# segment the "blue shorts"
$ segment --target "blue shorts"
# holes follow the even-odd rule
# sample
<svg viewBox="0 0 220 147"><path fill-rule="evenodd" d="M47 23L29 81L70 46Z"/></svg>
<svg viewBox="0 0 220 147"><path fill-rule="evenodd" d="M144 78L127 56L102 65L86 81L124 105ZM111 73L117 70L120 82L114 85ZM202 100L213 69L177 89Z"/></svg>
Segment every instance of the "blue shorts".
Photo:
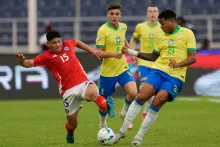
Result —
<svg viewBox="0 0 220 147"><path fill-rule="evenodd" d="M126 71L119 75L114 77L108 77L100 76L99 85L99 94L105 97L106 99L108 96L112 96L113 92L115 92L115 87L117 82L123 87L129 82L134 81L135 83L135 80L133 76L130 71L131 70L126 70Z"/></svg>
<svg viewBox="0 0 220 147"><path fill-rule="evenodd" d="M182 81L177 78L173 77L162 71L157 69L152 69L148 76L148 77L144 82L148 83L152 85L156 91L156 93L160 91L160 90L164 90L168 92L170 94L169 99L169 101L173 101L177 95L182 89L184 85L183 81Z"/></svg>
<svg viewBox="0 0 220 147"><path fill-rule="evenodd" d="M147 78L147 77L151 70L151 68L144 66L140 65L142 66L138 66L139 72L139 78L141 83L144 81L141 79L146 78Z"/></svg>

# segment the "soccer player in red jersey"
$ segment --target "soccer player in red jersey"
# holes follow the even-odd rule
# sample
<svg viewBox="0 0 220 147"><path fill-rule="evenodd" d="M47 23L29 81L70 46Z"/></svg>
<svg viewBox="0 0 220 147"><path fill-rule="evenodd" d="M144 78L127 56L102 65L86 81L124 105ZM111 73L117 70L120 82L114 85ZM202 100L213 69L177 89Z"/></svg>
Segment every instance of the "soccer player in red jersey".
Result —
<svg viewBox="0 0 220 147"><path fill-rule="evenodd" d="M85 100L88 101L92 101L96 103L101 110L106 111L107 107L106 99L99 95L98 89L95 83L89 80L84 70L76 56L74 51L75 47L82 49L92 54L99 59L102 57L101 53L97 50L95 50L84 43L78 40L66 40L62 42L60 33L56 30L52 30L47 33L46 37L48 42L49 50L37 56L32 59L27 60L23 54L16 54L16 59L20 65L27 68L39 66L45 66L55 77L57 81L59 87L59 91L63 98L63 102L65 109L67 121L66 126L67 132L66 139L68 143L74 143L74 132L77 127L79 110L81 107L81 101Z"/></svg>

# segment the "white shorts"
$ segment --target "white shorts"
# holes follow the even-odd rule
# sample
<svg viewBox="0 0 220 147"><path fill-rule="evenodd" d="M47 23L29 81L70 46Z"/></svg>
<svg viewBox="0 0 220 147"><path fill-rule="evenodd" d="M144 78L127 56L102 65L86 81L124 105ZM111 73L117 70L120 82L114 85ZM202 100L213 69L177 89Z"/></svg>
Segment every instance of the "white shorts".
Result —
<svg viewBox="0 0 220 147"><path fill-rule="evenodd" d="M64 110L65 108L66 115L71 115L76 112L76 111L82 107L81 101L84 101L85 99L85 93L87 88L90 83L95 83L92 81L86 81L82 83L80 83L80 84L73 87L69 89L64 93L63 98Z"/></svg>

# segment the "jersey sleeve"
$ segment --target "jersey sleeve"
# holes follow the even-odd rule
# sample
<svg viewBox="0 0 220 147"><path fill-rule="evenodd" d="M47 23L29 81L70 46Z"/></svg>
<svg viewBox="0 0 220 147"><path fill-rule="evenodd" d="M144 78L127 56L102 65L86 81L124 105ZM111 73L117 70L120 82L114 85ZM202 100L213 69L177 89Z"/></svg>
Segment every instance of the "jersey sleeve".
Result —
<svg viewBox="0 0 220 147"><path fill-rule="evenodd" d="M34 58L33 57L34 63L35 68L37 66L46 66L46 56L44 52L43 54L41 54L37 56Z"/></svg>
<svg viewBox="0 0 220 147"><path fill-rule="evenodd" d="M96 42L96 48L104 48L105 44L105 35L104 30L103 30L100 28L97 33Z"/></svg>
<svg viewBox="0 0 220 147"><path fill-rule="evenodd" d="M135 28L135 32L134 30L133 36L135 39L139 39L140 37L140 25L137 25Z"/></svg>
<svg viewBox="0 0 220 147"><path fill-rule="evenodd" d="M187 50L190 51L195 51L196 49L196 40L193 32L190 30L187 36Z"/></svg>

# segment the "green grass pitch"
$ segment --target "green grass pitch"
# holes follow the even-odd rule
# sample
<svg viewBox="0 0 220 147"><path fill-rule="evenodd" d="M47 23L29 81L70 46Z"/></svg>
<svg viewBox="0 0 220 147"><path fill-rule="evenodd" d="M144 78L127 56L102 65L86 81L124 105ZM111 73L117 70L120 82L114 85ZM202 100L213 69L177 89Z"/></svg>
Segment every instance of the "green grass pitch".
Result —
<svg viewBox="0 0 220 147"><path fill-rule="evenodd" d="M102 146L96 141L96 136L99 129L98 127L99 123L98 111L96 105L92 103L83 102L83 108L80 112L79 117L79 124L75 134L75 144L67 144L65 138L66 133L64 128L65 118L62 101L58 99L54 100L31 100L9 101L0 101L0 147L55 147L74 146L79 147L83 146L92 147ZM145 135L141 146L158 147L220 147L220 103L209 102L207 98L203 98L199 101L183 101L178 97L174 102L166 104L159 113L158 119L156 121L150 129ZM133 122L134 126L133 130L127 132L126 138L120 141L116 146L124 147L131 146L131 142L140 127L141 121L140 114ZM115 118L108 118L108 127L112 128L114 131L118 131L122 124L118 114L120 111L123 104L124 100L119 98L115 99L116 103L116 108L117 114Z"/></svg>

